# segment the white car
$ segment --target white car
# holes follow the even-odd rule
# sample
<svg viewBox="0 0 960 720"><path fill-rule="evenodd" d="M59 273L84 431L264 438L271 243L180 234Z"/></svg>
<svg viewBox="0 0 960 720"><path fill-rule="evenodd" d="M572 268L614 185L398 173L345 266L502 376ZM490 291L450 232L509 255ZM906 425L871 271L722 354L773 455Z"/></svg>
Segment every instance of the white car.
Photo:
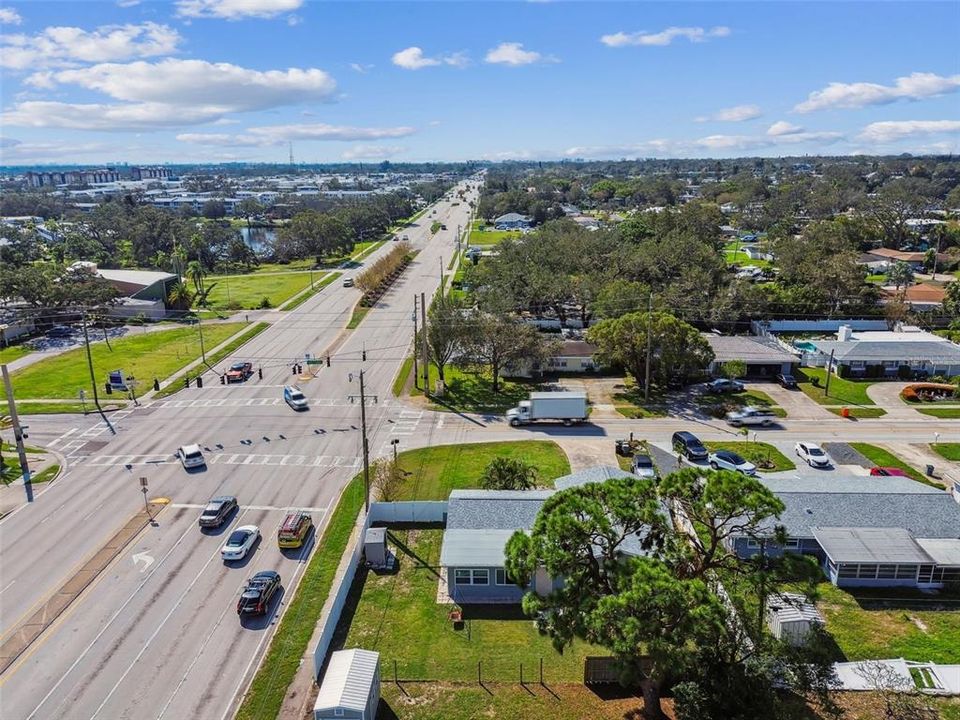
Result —
<svg viewBox="0 0 960 720"><path fill-rule="evenodd" d="M657 479L658 475L656 468L650 456L645 454L639 454L632 457L631 469L634 474L642 478Z"/></svg>
<svg viewBox="0 0 960 720"><path fill-rule="evenodd" d="M354 281L352 277L344 277L342 283L343 287L353 287L354 285Z"/></svg>
<svg viewBox="0 0 960 720"><path fill-rule="evenodd" d="M832 463L831 458L819 445L811 443L802 442L798 442L795 447L795 453L811 467L829 467Z"/></svg>
<svg viewBox="0 0 960 720"><path fill-rule="evenodd" d="M227 541L221 550L221 555L224 561L234 561L244 559L260 537L260 532L258 527L254 525L237 527L230 535Z"/></svg>
<svg viewBox="0 0 960 720"><path fill-rule="evenodd" d="M717 450L709 454L708 459L709 465L715 470L729 470L752 476L757 474L757 469L755 465L747 461L736 453L728 450Z"/></svg>
<svg viewBox="0 0 960 720"><path fill-rule="evenodd" d="M726 418L727 422L736 427L743 426L769 426L776 418L773 412L768 409L758 408L749 406L737 411L731 411L726 414Z"/></svg>
<svg viewBox="0 0 960 720"><path fill-rule="evenodd" d="M205 460L200 447L198 444L192 444L179 447L177 455L185 469L205 466Z"/></svg>
<svg viewBox="0 0 960 720"><path fill-rule="evenodd" d="M301 390L295 386L285 386L283 390L283 396L286 403L292 408L296 410L308 409L308 403L307 399Z"/></svg>

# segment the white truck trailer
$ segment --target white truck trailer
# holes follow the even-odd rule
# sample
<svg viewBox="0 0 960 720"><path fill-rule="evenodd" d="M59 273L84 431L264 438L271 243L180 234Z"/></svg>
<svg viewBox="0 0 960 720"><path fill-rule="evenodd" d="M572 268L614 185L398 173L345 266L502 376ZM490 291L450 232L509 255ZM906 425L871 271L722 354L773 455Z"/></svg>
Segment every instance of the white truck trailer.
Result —
<svg viewBox="0 0 960 720"><path fill-rule="evenodd" d="M587 407L587 398L585 392L555 391L553 392L535 392L531 393L528 400L521 401L518 406L507 411L506 416L511 426L518 426L541 420L556 421L562 421L566 426L586 420L588 414Z"/></svg>

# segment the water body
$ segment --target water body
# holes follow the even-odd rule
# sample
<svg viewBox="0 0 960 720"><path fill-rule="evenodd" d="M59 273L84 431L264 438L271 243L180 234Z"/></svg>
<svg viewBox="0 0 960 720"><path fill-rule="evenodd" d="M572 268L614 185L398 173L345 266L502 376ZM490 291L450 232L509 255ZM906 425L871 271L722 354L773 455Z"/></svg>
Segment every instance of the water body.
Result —
<svg viewBox="0 0 960 720"><path fill-rule="evenodd" d="M272 250L276 237L276 230L272 228L256 227L251 228L243 227L238 229L244 241L253 251L259 255L268 253Z"/></svg>

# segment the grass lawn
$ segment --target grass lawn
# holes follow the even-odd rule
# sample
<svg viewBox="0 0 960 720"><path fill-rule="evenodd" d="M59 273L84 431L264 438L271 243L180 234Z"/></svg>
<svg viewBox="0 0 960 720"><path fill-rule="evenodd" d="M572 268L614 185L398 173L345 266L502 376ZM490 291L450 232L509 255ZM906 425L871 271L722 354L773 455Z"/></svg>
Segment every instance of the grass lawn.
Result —
<svg viewBox="0 0 960 720"><path fill-rule="evenodd" d="M825 396L824 389L826 374L823 368L804 368L797 371L796 376L801 390L812 399L822 405L867 405L871 406L876 404L867 396L867 388L874 382L869 380L852 380L840 378L835 375L831 376L830 383L829 396ZM818 386L812 385L815 378L818 382Z"/></svg>
<svg viewBox="0 0 960 720"><path fill-rule="evenodd" d="M786 411L777 405L769 395L762 391L751 388L741 393L722 394L722 395L706 393L697 396L697 401L703 411L711 414L716 407L730 405L739 408L750 406L768 409L772 411L776 417L782 418L787 416Z"/></svg>
<svg viewBox="0 0 960 720"><path fill-rule="evenodd" d="M459 368L448 366L445 370L446 389L443 397L439 398L435 410L451 409L456 411L502 413L512 407L516 406L519 401L527 398L530 392L538 389L537 383L530 381L500 379L498 392L493 393L491 377L487 373L477 374ZM429 371L430 387L433 388L439 376L435 365L431 363ZM412 387L411 395L423 395L422 391Z"/></svg>
<svg viewBox="0 0 960 720"><path fill-rule="evenodd" d="M960 462L960 443L938 443L930 445L931 449L944 458L951 461Z"/></svg>
<svg viewBox="0 0 960 720"><path fill-rule="evenodd" d="M154 378L163 379L200 355L199 337L195 326L141 334L134 334L107 342L99 342L89 345L98 384L105 383L109 372L118 368L139 379L140 394L147 392ZM76 398L81 387L91 396L90 377L85 349L81 347L41 361L14 373L12 379L16 398ZM245 327L243 323L208 324L203 330L205 346L210 349ZM110 397L103 395L105 402Z"/></svg>
<svg viewBox="0 0 960 720"><path fill-rule="evenodd" d="M293 260L288 263L262 263L250 272L253 274L258 274L280 272L293 272L297 271L308 270L315 265L314 259L310 258ZM209 279L216 279L212 277Z"/></svg>
<svg viewBox="0 0 960 720"><path fill-rule="evenodd" d="M48 482L54 479L60 471L60 465L55 464L46 468L30 478L32 484L38 484Z"/></svg>
<svg viewBox="0 0 960 720"><path fill-rule="evenodd" d="M738 441L709 441L704 443L709 450L729 450L735 452L745 459L755 464L761 472L777 472L795 469L795 464L772 445L762 442ZM769 462L773 463L772 467L762 467L761 463Z"/></svg>
<svg viewBox="0 0 960 720"><path fill-rule="evenodd" d="M20 344L22 345L13 345L0 349L0 364L7 364L27 355L32 351L30 347Z"/></svg>
<svg viewBox="0 0 960 720"><path fill-rule="evenodd" d="M886 450L877 446L866 443L849 443L850 447L863 455L877 466L882 467L895 467L901 469L909 475L912 479L922 483L938 487L940 486L927 480L922 474L910 466L898 457Z"/></svg>
<svg viewBox="0 0 960 720"><path fill-rule="evenodd" d="M912 603L908 600L888 603L889 607L870 599L881 593L880 597L890 597L890 591L882 590L848 592L825 582L818 587L821 596L818 605L826 620L826 627L847 659L852 660L903 657L907 659L950 664L960 663L960 605L945 609L913 609L929 606L929 600Z"/></svg>
<svg viewBox="0 0 960 720"><path fill-rule="evenodd" d="M649 402L644 402L642 388L638 387L632 377L627 376L624 381L624 387L622 391L613 393L611 399L615 410L621 415L628 418L635 419L666 417L668 413L666 396L655 388L651 387L651 396Z"/></svg>
<svg viewBox="0 0 960 720"><path fill-rule="evenodd" d="M19 415L38 415L72 413L95 412L96 409L91 395L87 395L90 397L85 406L80 402L73 401L65 402L45 402L41 401L35 402L21 402L18 407ZM102 395L100 405L105 410L124 409L128 404L125 400L119 399L115 394L110 396Z"/></svg>
<svg viewBox="0 0 960 720"><path fill-rule="evenodd" d="M332 272L327 275L321 280L314 280L314 290L305 292L298 296L283 308L284 311L289 311L295 309L308 300L325 287L341 276L342 273L336 272Z"/></svg>
<svg viewBox="0 0 960 720"><path fill-rule="evenodd" d="M310 285L311 272L290 272L270 275L254 274L222 276L210 276L206 280L207 287L215 284L208 296L208 307L215 310L259 309L263 297L268 298L271 307L276 307ZM318 279L321 275L319 271L313 273L314 279Z"/></svg>
<svg viewBox="0 0 960 720"><path fill-rule="evenodd" d="M960 419L960 407L930 407L928 408L917 408L917 411L922 414L942 419Z"/></svg>
<svg viewBox="0 0 960 720"><path fill-rule="evenodd" d="M473 443L434 446L400 453L397 459L407 475L399 500L446 500L451 490L455 489L479 487L479 479L486 465L495 457L519 458L537 467L540 473L542 485L552 486L553 479L570 474L570 466L562 449L552 441L516 441L512 442Z"/></svg>
<svg viewBox="0 0 960 720"><path fill-rule="evenodd" d="M411 356L405 359L401 365L395 378L392 387L392 393L394 397L402 397L408 379L413 369L414 358Z"/></svg>
<svg viewBox="0 0 960 720"><path fill-rule="evenodd" d="M370 311L371 307L365 307L358 304L354 309L350 319L346 327L348 329L355 329L362 321Z"/></svg>
<svg viewBox="0 0 960 720"><path fill-rule="evenodd" d="M873 419L885 416L887 413L884 409L876 407L848 407L849 416L858 419ZM827 410L836 415L840 416L842 412L842 408L838 407L828 407Z"/></svg>

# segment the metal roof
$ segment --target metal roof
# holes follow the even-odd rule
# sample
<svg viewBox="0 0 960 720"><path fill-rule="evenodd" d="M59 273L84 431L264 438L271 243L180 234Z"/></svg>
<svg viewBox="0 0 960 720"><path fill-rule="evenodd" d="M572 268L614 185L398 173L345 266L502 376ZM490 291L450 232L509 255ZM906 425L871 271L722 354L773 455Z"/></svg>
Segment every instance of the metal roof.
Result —
<svg viewBox="0 0 960 720"><path fill-rule="evenodd" d="M948 341L930 340L875 341L854 339L849 341L828 341L812 340L818 351L826 355L833 351L835 360L842 361L865 360L863 361L904 360L950 363L960 363L960 347Z"/></svg>
<svg viewBox="0 0 960 720"><path fill-rule="evenodd" d="M823 624L824 620L814 604L806 596L794 593L776 593L767 598L767 613L775 614L781 623L801 620Z"/></svg>
<svg viewBox="0 0 960 720"><path fill-rule="evenodd" d="M811 527L814 537L825 553L835 563L890 563L910 564L933 563L932 559L905 528L847 527Z"/></svg>
<svg viewBox="0 0 960 720"><path fill-rule="evenodd" d="M362 713L366 707L370 690L378 672L379 652L355 649L337 651L332 654L315 703L315 712L342 708Z"/></svg>
<svg viewBox="0 0 960 720"><path fill-rule="evenodd" d="M960 566L960 539L941 539L917 538L916 542L938 565L947 566Z"/></svg>
<svg viewBox="0 0 960 720"><path fill-rule="evenodd" d="M97 273L105 280L132 284L147 287L161 281L165 281L174 279L178 276L165 272L132 270L97 268Z"/></svg>
<svg viewBox="0 0 960 720"><path fill-rule="evenodd" d="M441 567L485 567L493 566L502 567L505 559L504 550L506 543L515 530L461 529L448 529L444 532L440 560Z"/></svg>

